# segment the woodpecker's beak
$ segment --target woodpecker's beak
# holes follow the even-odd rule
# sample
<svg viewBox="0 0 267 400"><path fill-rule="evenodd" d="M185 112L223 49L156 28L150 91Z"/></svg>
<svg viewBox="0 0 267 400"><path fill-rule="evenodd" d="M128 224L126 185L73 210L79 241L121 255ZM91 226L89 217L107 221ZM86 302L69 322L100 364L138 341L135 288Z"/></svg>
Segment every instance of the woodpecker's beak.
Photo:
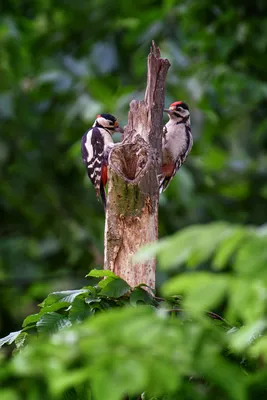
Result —
<svg viewBox="0 0 267 400"><path fill-rule="evenodd" d="M163 111L169 114L173 113L175 111L172 109L164 109Z"/></svg>
<svg viewBox="0 0 267 400"><path fill-rule="evenodd" d="M114 130L117 132L123 133L124 132L123 128L120 127L118 122L116 121L114 125Z"/></svg>
<svg viewBox="0 0 267 400"><path fill-rule="evenodd" d="M124 129L119 126L118 126L116 127L115 128L116 133L117 132L124 133Z"/></svg>

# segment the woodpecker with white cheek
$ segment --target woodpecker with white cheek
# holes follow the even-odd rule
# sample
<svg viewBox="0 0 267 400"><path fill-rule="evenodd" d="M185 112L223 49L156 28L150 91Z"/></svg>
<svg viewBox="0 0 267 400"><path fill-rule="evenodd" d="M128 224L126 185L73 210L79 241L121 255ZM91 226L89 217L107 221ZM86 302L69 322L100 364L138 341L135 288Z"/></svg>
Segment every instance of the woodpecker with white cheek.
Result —
<svg viewBox="0 0 267 400"><path fill-rule="evenodd" d="M159 178L160 184L159 183L160 192L166 190L170 182L176 173L185 161L193 145L193 139L190 126L190 114L188 105L180 100L171 104L169 109L163 109L169 116L169 120L163 129L162 148L162 156L163 160L162 167L162 173Z"/></svg>
<svg viewBox="0 0 267 400"><path fill-rule="evenodd" d="M110 114L98 114L92 128L83 136L81 145L82 157L86 167L88 175L95 188L97 197L101 195L105 210L106 207L106 197L105 188L107 181L108 155L110 150L114 144L112 137L112 134L116 132L123 132L123 130L114 116Z"/></svg>

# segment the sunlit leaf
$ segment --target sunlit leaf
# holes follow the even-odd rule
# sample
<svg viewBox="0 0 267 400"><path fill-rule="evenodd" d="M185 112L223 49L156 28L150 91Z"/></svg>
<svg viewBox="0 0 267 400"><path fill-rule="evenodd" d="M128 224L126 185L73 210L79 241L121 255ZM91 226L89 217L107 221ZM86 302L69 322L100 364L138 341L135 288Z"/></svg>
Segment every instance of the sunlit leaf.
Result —
<svg viewBox="0 0 267 400"><path fill-rule="evenodd" d="M97 277L95 278L102 277L110 277L117 278L117 277L112 271L108 270L98 270L94 269L90 271L89 274L86 275L86 277Z"/></svg>
<svg viewBox="0 0 267 400"><path fill-rule="evenodd" d="M39 332L47 333L51 334L56 332L64 328L69 327L72 325L69 319L55 312L51 312L45 314L37 321L36 326Z"/></svg>
<svg viewBox="0 0 267 400"><path fill-rule="evenodd" d="M15 340L16 348L19 349L25 345L26 339L28 335L28 333L26 332L21 332L16 338Z"/></svg>
<svg viewBox="0 0 267 400"><path fill-rule="evenodd" d="M259 320L254 323L250 325L242 327L231 335L230 340L231 345L233 349L239 352L243 350L249 346L260 337L262 333L266 328L267 324L267 320Z"/></svg>
<svg viewBox="0 0 267 400"><path fill-rule="evenodd" d="M49 295L40 305L42 307L46 307L58 302L63 303L72 303L77 296L82 295L88 293L88 289L82 289L78 290L70 290L58 292L54 292L50 294Z"/></svg>
<svg viewBox="0 0 267 400"><path fill-rule="evenodd" d="M16 339L22 331L20 330L21 331L12 332L8 335L0 339L0 347L1 347L5 344L12 344Z"/></svg>

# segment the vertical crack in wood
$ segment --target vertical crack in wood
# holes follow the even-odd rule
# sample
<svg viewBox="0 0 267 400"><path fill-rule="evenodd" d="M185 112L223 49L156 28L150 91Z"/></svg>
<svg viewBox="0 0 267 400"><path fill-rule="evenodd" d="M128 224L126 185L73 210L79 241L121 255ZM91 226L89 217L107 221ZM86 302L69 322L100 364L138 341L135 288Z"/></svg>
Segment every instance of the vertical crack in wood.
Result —
<svg viewBox="0 0 267 400"><path fill-rule="evenodd" d="M114 146L109 157L109 183L105 230L105 268L109 269L127 281L133 287L143 282L154 289L156 265L155 259L142 263L134 264L132 256L144 245L157 240L158 236L158 203L159 193L157 176L161 166L162 128L162 117L164 104L165 84L168 69L170 65L169 60L161 58L159 49L153 41L148 60L147 84L144 101L133 100L130 105L130 109L128 117L128 124L125 130L123 142Z"/></svg>

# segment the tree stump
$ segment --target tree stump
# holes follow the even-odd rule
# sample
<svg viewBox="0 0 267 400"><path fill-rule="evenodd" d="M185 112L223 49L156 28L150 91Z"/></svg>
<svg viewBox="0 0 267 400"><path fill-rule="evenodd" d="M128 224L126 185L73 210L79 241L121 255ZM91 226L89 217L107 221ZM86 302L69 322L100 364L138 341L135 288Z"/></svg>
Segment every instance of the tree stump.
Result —
<svg viewBox="0 0 267 400"><path fill-rule="evenodd" d="M143 283L155 289L155 281L156 263L155 259L140 263L135 263L132 256L143 246L158 239L158 210L159 190L158 177L162 162L162 145L163 113L165 94L165 81L170 64L168 60L160 57L160 51L153 42L148 59L147 85L144 101L131 101L128 119L128 124L125 129L123 141L112 148L109 158L109 180L105 227L105 259L104 268L112 271L133 287Z"/></svg>

